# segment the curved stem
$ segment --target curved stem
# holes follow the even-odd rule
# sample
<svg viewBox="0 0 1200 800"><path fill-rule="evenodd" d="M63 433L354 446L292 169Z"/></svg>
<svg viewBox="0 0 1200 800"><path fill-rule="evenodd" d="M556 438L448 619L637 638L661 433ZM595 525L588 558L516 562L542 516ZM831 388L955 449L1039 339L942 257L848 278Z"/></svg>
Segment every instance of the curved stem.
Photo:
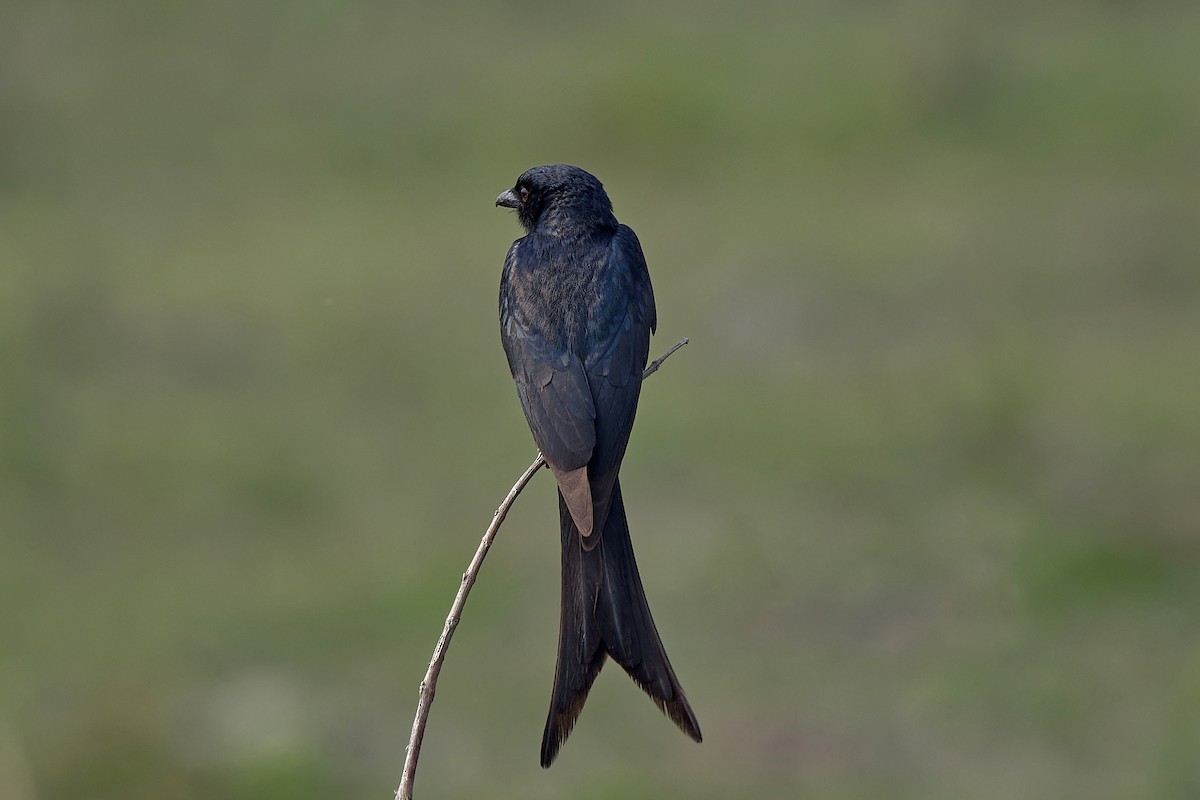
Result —
<svg viewBox="0 0 1200 800"><path fill-rule="evenodd" d="M436 688L436 684L453 634L460 620L467 598L498 531L513 503L538 470L547 464L544 457L541 453L519 478L497 509L462 579L425 675L420 685L418 705L406 753L401 782L395 793L395 800L412 800L416 770L426 726ZM656 372L664 361L690 341L686 336L665 353L647 366L643 374L643 380Z"/></svg>

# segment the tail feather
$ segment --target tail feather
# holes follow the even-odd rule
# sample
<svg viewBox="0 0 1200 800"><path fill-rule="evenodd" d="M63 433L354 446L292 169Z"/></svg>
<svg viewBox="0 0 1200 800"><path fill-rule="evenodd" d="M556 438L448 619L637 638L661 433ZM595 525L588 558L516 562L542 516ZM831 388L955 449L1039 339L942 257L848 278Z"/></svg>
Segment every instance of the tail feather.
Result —
<svg viewBox="0 0 1200 800"><path fill-rule="evenodd" d="M572 729L594 681L610 655L676 725L695 741L702 741L699 725L671 666L653 620L636 565L620 491L617 484L598 548L586 550L566 504L560 494L560 520L562 543L562 599L559 649L552 697L541 749L541 765L548 768Z"/></svg>

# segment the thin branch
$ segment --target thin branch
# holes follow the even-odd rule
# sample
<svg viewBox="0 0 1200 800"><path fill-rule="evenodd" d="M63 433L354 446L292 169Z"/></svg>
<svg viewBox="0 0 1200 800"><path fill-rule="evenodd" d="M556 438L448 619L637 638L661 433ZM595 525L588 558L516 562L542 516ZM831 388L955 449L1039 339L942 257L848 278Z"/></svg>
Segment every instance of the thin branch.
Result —
<svg viewBox="0 0 1200 800"><path fill-rule="evenodd" d="M403 777L395 796L398 800L411 800L413 783L428 716L435 692L437 680L452 636L459 622L468 594L474 583L487 553L499 528L516 498L537 471L546 464L544 456L539 453L537 458L518 480L495 513L467 570L462 577L460 587L452 605L425 676L420 685L418 706L406 754Z"/></svg>
<svg viewBox="0 0 1200 800"><path fill-rule="evenodd" d="M684 337L664 354L649 364L645 369L643 375L643 381L657 371L661 365L665 361L678 350L689 343L689 338Z"/></svg>
<svg viewBox="0 0 1200 800"><path fill-rule="evenodd" d="M516 482L496 511L462 579L426 673L420 685L418 705L408 745L401 783L395 793L395 800L412 800L416 769L425 730L438 679L452 636L459 622L468 596L497 533L517 497L539 469L547 464L541 452ZM643 374L643 380L656 372L664 361L690 341L685 337L664 354L647 366Z"/></svg>

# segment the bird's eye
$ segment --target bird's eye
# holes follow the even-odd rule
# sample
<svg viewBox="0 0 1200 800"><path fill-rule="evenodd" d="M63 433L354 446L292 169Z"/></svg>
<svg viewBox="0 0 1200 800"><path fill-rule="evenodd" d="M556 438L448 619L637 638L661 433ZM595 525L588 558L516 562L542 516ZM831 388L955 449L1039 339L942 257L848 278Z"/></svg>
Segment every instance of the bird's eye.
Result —
<svg viewBox="0 0 1200 800"><path fill-rule="evenodd" d="M527 187L519 187L519 193L521 202L525 202L528 200L530 193Z"/></svg>

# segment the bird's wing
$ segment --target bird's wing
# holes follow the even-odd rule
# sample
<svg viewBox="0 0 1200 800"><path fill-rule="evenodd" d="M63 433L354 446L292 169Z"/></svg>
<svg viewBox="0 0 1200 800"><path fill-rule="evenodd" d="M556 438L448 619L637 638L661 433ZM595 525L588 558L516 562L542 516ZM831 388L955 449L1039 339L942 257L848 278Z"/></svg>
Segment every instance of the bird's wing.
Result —
<svg viewBox="0 0 1200 800"><path fill-rule="evenodd" d="M611 502L611 495L632 427L649 349L649 339L656 326L656 309L646 262L638 239L631 229L622 225L615 235L602 293L617 300L606 305L610 312L607 324L590 344L585 370L596 412L596 437L590 471L592 496L596 514L595 525L601 530Z"/></svg>
<svg viewBox="0 0 1200 800"><path fill-rule="evenodd" d="M587 477L587 465L591 458L596 441L596 410L582 362L565 348L550 341L524 318L520 304L514 298L510 275L518 245L514 245L507 257L500 299L501 338L515 383L520 401L537 445L550 466L581 533L586 537L592 533L592 500Z"/></svg>

